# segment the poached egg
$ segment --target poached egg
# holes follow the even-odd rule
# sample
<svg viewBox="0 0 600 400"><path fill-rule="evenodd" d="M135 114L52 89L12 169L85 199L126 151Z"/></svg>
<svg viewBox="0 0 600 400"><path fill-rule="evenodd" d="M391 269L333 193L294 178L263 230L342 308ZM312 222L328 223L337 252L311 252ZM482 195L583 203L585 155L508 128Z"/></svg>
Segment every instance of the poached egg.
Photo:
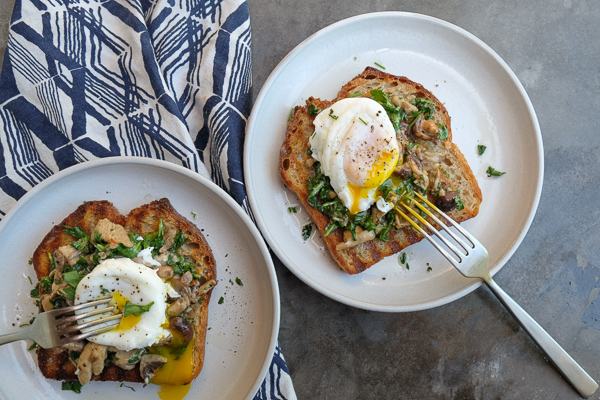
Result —
<svg viewBox="0 0 600 400"><path fill-rule="evenodd" d="M170 331L164 328L166 321L167 294L172 293L173 289L157 275L155 270L126 258L105 259L80 281L76 289L74 303L79 304L113 295L112 304L121 312L128 301L136 305L144 306L153 303L147 311L138 316L132 314L122 318L118 326L107 332L90 337L86 340L100 344L116 347L120 350L131 350L150 346L161 339L171 335ZM89 317L86 322L106 315L102 314L97 316Z"/></svg>
<svg viewBox="0 0 600 400"><path fill-rule="evenodd" d="M315 132L309 140L313 158L320 162L322 172L330 178L331 185L342 202L352 215L367 210L378 200L376 194L377 188L391 176L399 157L399 149L394 128L384 108L374 100L362 97L341 99L318 114L314 120Z"/></svg>

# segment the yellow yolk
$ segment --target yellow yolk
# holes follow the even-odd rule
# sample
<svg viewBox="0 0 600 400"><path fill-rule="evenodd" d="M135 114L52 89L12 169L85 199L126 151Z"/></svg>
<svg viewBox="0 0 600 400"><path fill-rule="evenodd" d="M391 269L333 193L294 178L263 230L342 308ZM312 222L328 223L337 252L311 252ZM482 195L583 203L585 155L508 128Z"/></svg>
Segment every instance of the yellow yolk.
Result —
<svg viewBox="0 0 600 400"><path fill-rule="evenodd" d="M161 385L161 389L158 396L163 400L180 400L188 393L190 386L189 382L192 380L193 358L193 351L196 338L193 338L189 343L183 353L179 354L176 348L165 346L155 346L150 348L150 352L154 354L159 354L167 358L167 363L157 369L151 381L154 384Z"/></svg>
<svg viewBox="0 0 600 400"><path fill-rule="evenodd" d="M396 165L398 158L398 152L382 152L382 156L373 164L373 168L369 171L369 175L364 186L358 186L348 182L348 187L350 190L353 200L351 207L349 209L350 214L354 215L360 212L359 205L359 200L369 198L369 191L379 186L387 180L391 175Z"/></svg>
<svg viewBox="0 0 600 400"><path fill-rule="evenodd" d="M137 316L133 315L128 315L127 317L123 317L118 325L110 331L126 331L134 327L141 319L141 315ZM126 297L122 296L120 292L117 291L113 293L113 298L114 304L117 308L119 312L122 312L128 300Z"/></svg>

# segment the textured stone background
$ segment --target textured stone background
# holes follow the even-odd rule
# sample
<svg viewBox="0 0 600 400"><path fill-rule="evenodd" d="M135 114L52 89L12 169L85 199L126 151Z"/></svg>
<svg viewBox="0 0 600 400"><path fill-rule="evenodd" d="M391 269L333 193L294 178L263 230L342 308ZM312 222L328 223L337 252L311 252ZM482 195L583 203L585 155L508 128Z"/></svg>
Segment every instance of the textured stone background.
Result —
<svg viewBox="0 0 600 400"><path fill-rule="evenodd" d="M250 0L253 43L253 76L255 97L270 73L282 58L305 38L331 23L359 14L376 11L410 11L441 18L471 32L485 42L505 60L522 82L535 108L542 131L545 155L544 186L538 210L529 232L513 257L495 277L496 281L536 319L596 379L600 378L600 305L597 301L600 273L600 130L598 126L600 69L600 2L580 0L481 1L475 0L421 1L417 2L380 0L344 1ZM336 303L305 285L275 259L281 291L281 326L279 338L299 399L579 399L577 394L546 359L538 348L485 286L450 304L427 311L399 314L369 312ZM0 62L4 51L13 0L0 0ZM600 392L592 397L600 400Z"/></svg>

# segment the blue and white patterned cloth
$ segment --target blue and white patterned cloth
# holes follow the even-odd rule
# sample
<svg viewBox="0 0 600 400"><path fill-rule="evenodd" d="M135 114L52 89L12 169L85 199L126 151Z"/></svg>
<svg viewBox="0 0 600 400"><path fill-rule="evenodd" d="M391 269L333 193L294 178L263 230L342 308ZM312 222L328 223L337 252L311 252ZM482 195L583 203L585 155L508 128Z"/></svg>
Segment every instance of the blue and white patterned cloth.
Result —
<svg viewBox="0 0 600 400"><path fill-rule="evenodd" d="M247 0L16 0L0 80L0 219L30 189L59 170L96 158L121 155L140 156L167 160L209 177L231 195L249 213L243 180L242 157L245 126L251 106L251 34ZM277 348L268 374L255 399L296 399L282 352Z"/></svg>

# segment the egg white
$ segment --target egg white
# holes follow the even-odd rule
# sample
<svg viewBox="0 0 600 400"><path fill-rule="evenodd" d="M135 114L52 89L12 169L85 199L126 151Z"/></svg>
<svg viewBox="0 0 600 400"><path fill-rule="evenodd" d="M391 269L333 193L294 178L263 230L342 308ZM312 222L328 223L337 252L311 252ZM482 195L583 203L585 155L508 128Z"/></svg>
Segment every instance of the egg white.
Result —
<svg viewBox="0 0 600 400"><path fill-rule="evenodd" d="M117 291L135 305L145 305L154 302L148 311L141 314L141 318L137 324L128 330L113 330L87 338L90 341L100 344L114 346L121 350L130 350L150 346L162 338L170 335L169 331L160 326L166 322L167 293L172 291L169 285L160 278L153 269L137 263L127 258L105 259L80 281L77 287L74 302L79 304L105 297ZM100 318L96 316L89 319Z"/></svg>
<svg viewBox="0 0 600 400"><path fill-rule="evenodd" d="M369 209L376 200L377 187L389 177L398 158L399 150L394 127L382 106L372 99L360 97L343 99L320 112L314 120L315 132L309 140L313 158L321 162L322 172L330 178L331 185L342 202L353 214ZM393 154L384 168L380 166L383 154Z"/></svg>

